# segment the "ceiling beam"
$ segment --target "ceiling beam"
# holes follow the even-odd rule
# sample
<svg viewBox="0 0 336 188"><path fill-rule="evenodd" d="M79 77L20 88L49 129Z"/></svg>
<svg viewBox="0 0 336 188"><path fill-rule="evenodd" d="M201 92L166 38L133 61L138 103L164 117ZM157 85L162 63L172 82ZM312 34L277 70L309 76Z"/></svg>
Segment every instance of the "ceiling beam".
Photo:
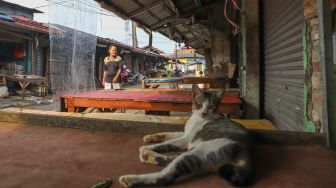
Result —
<svg viewBox="0 0 336 188"><path fill-rule="evenodd" d="M22 38L28 40L34 40L32 38L22 34L20 34L10 31L0 29L0 33L4 33L10 35L14 37Z"/></svg>
<svg viewBox="0 0 336 188"><path fill-rule="evenodd" d="M117 6L110 2L108 3L103 2L105 1L100 1L101 3L101 7L105 9L114 13L120 17L125 20L129 19L129 15L125 12L121 10L118 8L117 7ZM139 20L135 18L132 18L131 20L137 23L138 23L138 27L151 28L148 25Z"/></svg>
<svg viewBox="0 0 336 188"><path fill-rule="evenodd" d="M196 35L195 34L192 30L189 25L185 24L184 25L186 29L187 27L188 32L192 34L195 41L197 41L201 43L202 45L203 41Z"/></svg>
<svg viewBox="0 0 336 188"><path fill-rule="evenodd" d="M161 25L167 24L173 22L179 23L184 22L182 23L191 22L191 19L179 17L177 18L174 14L173 16L167 17L161 20L161 21L154 24L150 25L150 28L153 30L158 29L156 28L163 26Z"/></svg>
<svg viewBox="0 0 336 188"><path fill-rule="evenodd" d="M153 8L163 4L165 2L162 0L158 1L154 1L153 3L147 5L143 5L138 2L139 1L134 0L137 4L141 6L143 8L141 8L129 13L129 18L131 18L138 15L148 11Z"/></svg>
<svg viewBox="0 0 336 188"><path fill-rule="evenodd" d="M107 10L115 14L121 18L127 20L129 16L124 12L117 8L116 7L115 5L111 3L112 2L107 3L104 1L100 1L101 7L102 8Z"/></svg>
<svg viewBox="0 0 336 188"><path fill-rule="evenodd" d="M170 8L172 7L169 7L166 3L165 1L164 4L163 4L165 8L169 11L171 15L174 15L176 13Z"/></svg>
<svg viewBox="0 0 336 188"><path fill-rule="evenodd" d="M149 10L144 11L146 12L151 16L154 18L159 22L161 21L159 18L148 9ZM143 5L139 2L137 1L139 0L133 0L138 6L143 7L145 6Z"/></svg>
<svg viewBox="0 0 336 188"><path fill-rule="evenodd" d="M174 0L168 0L168 1L171 5L173 7L173 11L177 14L175 15L180 15L180 12L177 8L174 2L172 1Z"/></svg>
<svg viewBox="0 0 336 188"><path fill-rule="evenodd" d="M154 30L158 28L167 23L172 22L172 19L177 19L175 18L182 19L188 19L193 15L195 15L201 12L202 10L198 8L196 9L194 9L188 12L182 13L184 14L179 14L178 17L175 15L170 16L163 19L161 21L154 24L150 25L150 28ZM202 9L209 8L210 8L216 4L216 1L206 4L202 4ZM171 0L169 1L172 2Z"/></svg>

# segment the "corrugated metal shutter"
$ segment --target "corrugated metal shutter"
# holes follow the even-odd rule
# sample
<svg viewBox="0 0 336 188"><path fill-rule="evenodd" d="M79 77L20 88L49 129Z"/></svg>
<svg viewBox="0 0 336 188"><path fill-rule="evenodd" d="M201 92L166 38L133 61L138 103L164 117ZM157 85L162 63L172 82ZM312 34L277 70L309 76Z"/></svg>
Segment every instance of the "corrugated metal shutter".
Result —
<svg viewBox="0 0 336 188"><path fill-rule="evenodd" d="M264 61L265 65L264 70L265 77L264 94L265 113L266 117L273 121L280 129L288 130L303 131L303 117L304 95L304 78L303 55L303 30L304 26L303 5L303 0L263 0L264 12Z"/></svg>
<svg viewBox="0 0 336 188"><path fill-rule="evenodd" d="M37 53L37 75L42 76L44 76L44 50L42 48L38 48Z"/></svg>

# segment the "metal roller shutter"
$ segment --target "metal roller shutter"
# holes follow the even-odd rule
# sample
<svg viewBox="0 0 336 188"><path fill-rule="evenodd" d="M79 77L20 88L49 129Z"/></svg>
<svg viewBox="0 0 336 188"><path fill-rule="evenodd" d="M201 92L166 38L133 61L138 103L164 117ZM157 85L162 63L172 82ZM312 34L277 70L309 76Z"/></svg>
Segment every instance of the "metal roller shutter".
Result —
<svg viewBox="0 0 336 188"><path fill-rule="evenodd" d="M37 75L42 76L44 76L44 52L42 48L38 48L37 53Z"/></svg>
<svg viewBox="0 0 336 188"><path fill-rule="evenodd" d="M265 74L264 92L265 116L276 124L281 130L303 131L304 82L303 51L303 31L304 25L303 4L303 0L264 0L263 5L264 9L263 13L264 21L264 65Z"/></svg>

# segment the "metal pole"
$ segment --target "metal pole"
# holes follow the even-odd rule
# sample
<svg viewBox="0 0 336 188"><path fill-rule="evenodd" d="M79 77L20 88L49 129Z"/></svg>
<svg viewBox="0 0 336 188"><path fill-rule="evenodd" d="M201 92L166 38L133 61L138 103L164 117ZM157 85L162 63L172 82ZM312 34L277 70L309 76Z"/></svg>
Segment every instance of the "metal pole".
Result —
<svg viewBox="0 0 336 188"><path fill-rule="evenodd" d="M175 65L177 62L177 43L175 43Z"/></svg>
<svg viewBox="0 0 336 188"><path fill-rule="evenodd" d="M332 31L331 1L329 0L317 0L318 10L319 32L320 48L320 52L322 73L323 95L324 100L323 107L323 115L322 119L323 123L323 129L327 134L327 142L329 147L336 150L336 89L336 85L334 68L333 59Z"/></svg>

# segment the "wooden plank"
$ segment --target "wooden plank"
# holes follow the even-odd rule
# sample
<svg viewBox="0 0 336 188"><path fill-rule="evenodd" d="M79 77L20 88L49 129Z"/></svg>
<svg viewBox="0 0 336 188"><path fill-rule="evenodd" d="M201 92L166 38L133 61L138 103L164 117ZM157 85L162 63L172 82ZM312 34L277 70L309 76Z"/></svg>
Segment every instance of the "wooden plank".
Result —
<svg viewBox="0 0 336 188"><path fill-rule="evenodd" d="M91 114L80 114L76 115L67 113L53 112L53 114L45 114L45 112L40 112L42 114L22 112L9 112L1 111L0 116L0 126L5 125L1 123L2 122L29 123L30 124L63 127L86 129L92 130L107 131L117 133L140 134L151 134L159 132L179 131L183 131L184 126L180 124L186 120L184 118L182 122L174 117L160 117L140 115L114 114L116 118L110 119L104 119L84 117L83 116ZM257 144L278 145L289 145L312 146L326 146L326 135L317 133L306 133L298 132L280 131L258 130L251 130L251 132L254 137Z"/></svg>
<svg viewBox="0 0 336 188"><path fill-rule="evenodd" d="M89 107L91 108L87 108L84 112L85 113L89 113L94 112L92 111L96 108L92 107Z"/></svg>
<svg viewBox="0 0 336 188"><path fill-rule="evenodd" d="M104 99L82 98L67 98L64 101L68 112L75 112L75 108L80 107L106 108L127 109L152 110L150 111L173 111L188 112L192 111L191 103L182 103L160 102L139 101L129 100L125 100L119 101L121 100ZM240 112L241 104L223 104L219 106L218 111L222 113L226 113L236 118L240 116Z"/></svg>
<svg viewBox="0 0 336 188"><path fill-rule="evenodd" d="M218 79L210 77L185 77L180 81L172 82L168 82L164 81L155 83L146 83L145 79L144 81L143 79L142 84L143 88L153 88L154 86L163 85L173 85L173 84L177 86L181 84L203 84L220 85L221 87L225 87L226 81L227 80ZM149 80L165 80L168 78L152 78L150 79L146 79Z"/></svg>

